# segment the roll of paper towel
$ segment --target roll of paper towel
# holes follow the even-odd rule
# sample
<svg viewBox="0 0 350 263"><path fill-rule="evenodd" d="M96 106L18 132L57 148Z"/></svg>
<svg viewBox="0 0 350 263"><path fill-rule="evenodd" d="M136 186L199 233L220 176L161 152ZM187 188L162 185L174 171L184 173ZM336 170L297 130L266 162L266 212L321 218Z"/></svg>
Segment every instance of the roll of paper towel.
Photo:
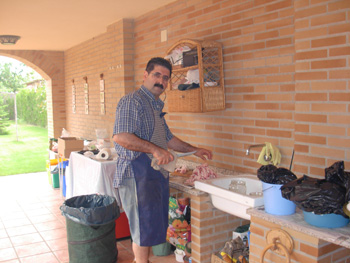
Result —
<svg viewBox="0 0 350 263"><path fill-rule="evenodd" d="M111 155L111 150L108 148L104 148L96 155L96 159L107 160L108 160Z"/></svg>

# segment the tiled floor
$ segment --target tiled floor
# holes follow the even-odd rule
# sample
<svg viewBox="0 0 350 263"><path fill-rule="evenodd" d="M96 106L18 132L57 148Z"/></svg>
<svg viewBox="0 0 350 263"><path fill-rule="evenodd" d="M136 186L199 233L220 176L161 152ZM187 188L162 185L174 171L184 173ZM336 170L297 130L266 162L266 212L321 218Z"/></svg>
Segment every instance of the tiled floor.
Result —
<svg viewBox="0 0 350 263"><path fill-rule="evenodd" d="M65 229L65 217L61 215L59 208L64 200L59 189L54 189L48 184L47 172L37 173L7 176L0 177L0 263L64 263L69 262L66 227ZM133 256L130 239L117 242L118 254L118 263L129 263L133 261ZM176 263L174 253L168 256L162 257L152 256L149 260L153 263Z"/></svg>

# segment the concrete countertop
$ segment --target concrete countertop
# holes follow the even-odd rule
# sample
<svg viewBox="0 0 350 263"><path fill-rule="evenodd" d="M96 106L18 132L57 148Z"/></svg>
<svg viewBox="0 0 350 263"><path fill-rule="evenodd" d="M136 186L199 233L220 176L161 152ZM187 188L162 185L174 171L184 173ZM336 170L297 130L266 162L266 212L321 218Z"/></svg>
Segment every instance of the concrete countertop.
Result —
<svg viewBox="0 0 350 263"><path fill-rule="evenodd" d="M269 214L264 211L264 207L262 205L261 207L251 208L246 211L249 215L257 217L266 221L274 223L308 235L321 239L330 243L336 244L343 247L350 248L350 224L344 227L340 228L322 228L313 226L307 223L304 219L303 213L300 209L296 208L296 213L292 215L280 216Z"/></svg>

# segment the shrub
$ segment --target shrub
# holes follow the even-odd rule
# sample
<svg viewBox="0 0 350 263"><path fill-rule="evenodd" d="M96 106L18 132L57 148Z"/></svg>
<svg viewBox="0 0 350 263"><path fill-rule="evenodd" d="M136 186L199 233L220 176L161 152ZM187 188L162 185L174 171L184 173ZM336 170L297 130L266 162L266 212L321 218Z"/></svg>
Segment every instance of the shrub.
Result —
<svg viewBox="0 0 350 263"><path fill-rule="evenodd" d="M47 116L46 97L45 86L40 86L36 90L30 89L21 89L17 95L17 108L18 118L20 118L26 123L42 127L47 127Z"/></svg>

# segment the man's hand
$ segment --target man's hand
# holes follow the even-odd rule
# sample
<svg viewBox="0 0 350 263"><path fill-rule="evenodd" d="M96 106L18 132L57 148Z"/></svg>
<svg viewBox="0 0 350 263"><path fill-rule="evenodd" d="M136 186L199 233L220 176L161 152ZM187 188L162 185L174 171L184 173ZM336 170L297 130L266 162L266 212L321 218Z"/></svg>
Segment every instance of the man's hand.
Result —
<svg viewBox="0 0 350 263"><path fill-rule="evenodd" d="M172 161L174 160L174 156L168 151L164 149L158 147L154 152L152 152L153 157L157 159L157 164L160 165L167 164Z"/></svg>
<svg viewBox="0 0 350 263"><path fill-rule="evenodd" d="M212 159L212 152L209 150L202 148L198 148L195 154L194 155L202 159L203 160Z"/></svg>

